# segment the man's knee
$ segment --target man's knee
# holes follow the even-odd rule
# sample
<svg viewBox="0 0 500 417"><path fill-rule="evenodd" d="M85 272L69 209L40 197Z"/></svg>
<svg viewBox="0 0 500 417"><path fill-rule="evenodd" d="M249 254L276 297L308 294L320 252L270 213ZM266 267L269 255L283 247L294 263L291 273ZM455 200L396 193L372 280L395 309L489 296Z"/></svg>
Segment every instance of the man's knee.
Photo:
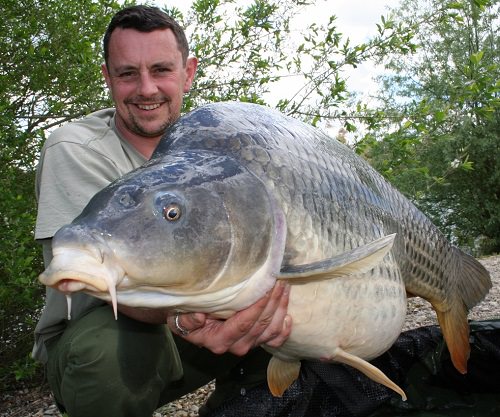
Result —
<svg viewBox="0 0 500 417"><path fill-rule="evenodd" d="M163 326L141 323L120 315L117 321L114 320L111 309L106 306L96 309L69 326L59 340L53 345L49 345L49 378L57 400L67 409L70 415L120 415L141 416L143 409L147 410L145 415L157 408L159 395L168 383L183 375L175 346L170 335ZM125 409L129 410L124 414Z"/></svg>

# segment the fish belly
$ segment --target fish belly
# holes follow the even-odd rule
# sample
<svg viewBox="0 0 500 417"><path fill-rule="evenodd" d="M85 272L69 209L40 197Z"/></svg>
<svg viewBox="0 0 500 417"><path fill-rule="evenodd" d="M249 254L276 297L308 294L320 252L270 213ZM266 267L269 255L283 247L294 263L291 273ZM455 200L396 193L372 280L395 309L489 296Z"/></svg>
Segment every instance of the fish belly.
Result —
<svg viewBox="0 0 500 417"><path fill-rule="evenodd" d="M380 355L390 348L401 332L405 320L406 310L406 294L404 284L398 267L390 255L390 260L382 262L380 266L367 273L292 286L288 311L293 320L292 333L284 345L271 353L283 360L314 359L335 361L335 352L337 348L363 359L369 360Z"/></svg>

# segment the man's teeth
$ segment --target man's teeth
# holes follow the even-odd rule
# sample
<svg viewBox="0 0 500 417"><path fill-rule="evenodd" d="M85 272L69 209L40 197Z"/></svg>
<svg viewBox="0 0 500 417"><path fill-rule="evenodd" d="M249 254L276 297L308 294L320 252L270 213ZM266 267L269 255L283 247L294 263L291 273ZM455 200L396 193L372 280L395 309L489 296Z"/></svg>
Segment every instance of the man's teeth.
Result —
<svg viewBox="0 0 500 417"><path fill-rule="evenodd" d="M138 103L138 107L143 110L153 110L161 106L160 105L160 104L143 105L139 104Z"/></svg>

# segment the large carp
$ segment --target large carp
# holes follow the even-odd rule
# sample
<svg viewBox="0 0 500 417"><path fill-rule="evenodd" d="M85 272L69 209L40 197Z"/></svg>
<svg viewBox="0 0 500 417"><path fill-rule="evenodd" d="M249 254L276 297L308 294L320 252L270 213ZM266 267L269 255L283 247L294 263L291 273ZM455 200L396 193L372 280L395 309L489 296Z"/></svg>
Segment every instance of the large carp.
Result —
<svg viewBox="0 0 500 417"><path fill-rule="evenodd" d="M455 367L464 374L469 353L467 311L483 298L491 286L489 275L477 261L450 244L430 221L362 159L342 144L308 125L261 106L241 103L219 103L202 107L182 117L168 130L148 163L111 184L94 196L78 218L57 232L53 240L53 260L40 278L41 282L67 293L82 291L112 302L116 312L116 304L143 307L171 307L175 310L205 312L224 318L252 304L272 288L277 278L291 282L289 309L293 322L291 336L281 348L269 349L273 354L268 369L268 382L273 395L280 395L298 376L301 359L318 359L349 364L406 397L401 389L367 361L385 352L400 334L405 318L407 293L422 297L430 302L435 309Z"/></svg>

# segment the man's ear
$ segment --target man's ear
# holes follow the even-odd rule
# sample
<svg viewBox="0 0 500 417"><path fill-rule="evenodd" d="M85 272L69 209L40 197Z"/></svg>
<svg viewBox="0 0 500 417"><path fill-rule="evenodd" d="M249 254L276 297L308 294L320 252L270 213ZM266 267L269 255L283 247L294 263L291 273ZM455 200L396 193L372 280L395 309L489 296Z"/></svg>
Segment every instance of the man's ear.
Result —
<svg viewBox="0 0 500 417"><path fill-rule="evenodd" d="M102 64L101 67L101 71L102 73L108 88L109 89L111 89L111 82L110 77L106 64Z"/></svg>
<svg viewBox="0 0 500 417"><path fill-rule="evenodd" d="M188 93L190 89L194 80L195 75L198 63L198 61L196 57L188 57L185 68L186 74L186 78L184 86L184 93Z"/></svg>

